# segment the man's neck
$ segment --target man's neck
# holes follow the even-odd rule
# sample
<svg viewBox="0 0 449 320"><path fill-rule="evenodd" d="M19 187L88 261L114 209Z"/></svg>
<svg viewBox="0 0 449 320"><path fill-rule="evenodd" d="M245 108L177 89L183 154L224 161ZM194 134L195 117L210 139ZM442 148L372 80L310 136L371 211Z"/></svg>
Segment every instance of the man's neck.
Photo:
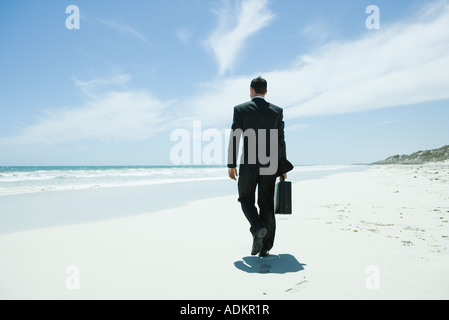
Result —
<svg viewBox="0 0 449 320"><path fill-rule="evenodd" d="M265 97L260 95L256 95L251 99L260 98L265 99Z"/></svg>

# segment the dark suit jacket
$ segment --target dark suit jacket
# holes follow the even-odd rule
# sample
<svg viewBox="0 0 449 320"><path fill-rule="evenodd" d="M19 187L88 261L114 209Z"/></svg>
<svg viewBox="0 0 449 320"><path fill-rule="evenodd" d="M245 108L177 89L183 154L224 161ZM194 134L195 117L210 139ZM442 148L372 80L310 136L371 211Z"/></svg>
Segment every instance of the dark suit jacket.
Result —
<svg viewBox="0 0 449 320"><path fill-rule="evenodd" d="M286 148L284 132L283 109L266 101L265 99L256 97L251 101L239 105L234 108L234 114L232 128L233 133L240 128L244 133L249 129L253 129L256 133L256 153L259 153L259 129L265 129L266 143L265 154L270 157L270 129L277 129L277 143L278 169L275 175L279 176L291 170L293 166L286 160ZM228 168L237 168L237 162L238 146L240 138L231 133L231 140L229 144L228 157ZM243 150L243 163L239 165L252 166L254 167L269 166L261 163L258 155L255 164L248 160L252 157L248 153L248 149L253 150L252 148L248 148L248 144L247 139L244 139Z"/></svg>

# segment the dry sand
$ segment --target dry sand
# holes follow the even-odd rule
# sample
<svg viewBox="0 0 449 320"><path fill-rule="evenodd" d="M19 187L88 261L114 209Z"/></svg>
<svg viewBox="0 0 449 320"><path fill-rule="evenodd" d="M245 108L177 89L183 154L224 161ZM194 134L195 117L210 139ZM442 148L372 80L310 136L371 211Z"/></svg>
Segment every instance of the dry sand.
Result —
<svg viewBox="0 0 449 320"><path fill-rule="evenodd" d="M250 257L251 241L249 226L242 213L235 195L203 199L151 212L93 222L63 225L0 234L0 299L163 299L178 300L217 299L221 300L298 299L449 299L449 293L449 182L449 163L445 163L407 166L373 166L364 171L341 173L318 179L298 182L293 184L294 210L292 216L277 216L277 233L275 246L267 258ZM122 199L134 192L131 188L123 190ZM184 188L176 192L199 192L194 188ZM92 208L101 208L92 196ZM140 204L133 202L128 206L134 208ZM29 215L35 210L30 202Z"/></svg>

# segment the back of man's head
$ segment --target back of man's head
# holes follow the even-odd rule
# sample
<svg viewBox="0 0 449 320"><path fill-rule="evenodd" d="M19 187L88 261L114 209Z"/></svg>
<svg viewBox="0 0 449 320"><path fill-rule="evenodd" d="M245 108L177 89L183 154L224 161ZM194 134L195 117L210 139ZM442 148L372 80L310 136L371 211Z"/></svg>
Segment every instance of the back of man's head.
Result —
<svg viewBox="0 0 449 320"><path fill-rule="evenodd" d="M258 78L253 79L251 83L251 88L253 88L254 89L256 94L260 94L265 95L267 92L267 81L261 77L256 77Z"/></svg>

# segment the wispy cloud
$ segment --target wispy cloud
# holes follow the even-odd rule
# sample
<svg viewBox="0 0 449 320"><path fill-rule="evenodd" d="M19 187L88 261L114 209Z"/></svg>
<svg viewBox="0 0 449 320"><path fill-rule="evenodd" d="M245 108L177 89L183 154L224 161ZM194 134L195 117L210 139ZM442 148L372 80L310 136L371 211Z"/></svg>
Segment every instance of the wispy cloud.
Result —
<svg viewBox="0 0 449 320"><path fill-rule="evenodd" d="M228 128L232 115L232 106L249 99L249 83L252 78L259 75L266 77L269 83L268 99L284 108L286 121L304 117L357 112L390 107L415 104L449 98L449 29L449 1L440 1L427 6L417 15L391 25L382 24L381 30L368 30L362 37L342 42L333 42L322 46L307 56L299 55L290 68L245 75L221 78L203 85L182 103L182 107L170 101L162 101L147 91L130 88L131 75L118 73L108 77L101 77L84 81L75 79L75 83L86 96L85 104L44 112L36 123L23 128L19 135L0 139L0 144L25 144L42 143L55 144L74 141L139 141L147 139L162 131L187 125L193 120L203 120L204 126ZM258 30L272 19L272 15L266 12L267 1L242 1L236 23L230 32L221 32L224 47L236 44L241 49L244 40L251 34L242 31L251 21L256 23L251 30ZM232 65L238 51L235 46L229 51L224 51L223 55L218 54L221 72L228 70ZM265 16L264 24L256 24L258 14ZM292 129L307 129L308 125L299 125ZM248 10L250 2L257 10ZM221 15L221 19L230 18L226 15Z"/></svg>
<svg viewBox="0 0 449 320"><path fill-rule="evenodd" d="M163 102L154 97L148 92L144 90L109 90L109 84L123 84L129 80L129 75L118 75L110 79L104 78L87 81L76 81L76 85L82 89L84 93L88 93L84 104L74 107L67 107L54 110L45 110L39 117L36 123L23 128L21 133L15 136L0 139L0 145L52 145L83 141L117 142L130 141L141 141L149 139L164 129L167 116L166 109L172 102Z"/></svg>
<svg viewBox="0 0 449 320"><path fill-rule="evenodd" d="M177 38L184 44L187 45L190 43L190 38L192 37L192 33L186 29L178 29L176 33Z"/></svg>
<svg viewBox="0 0 449 320"><path fill-rule="evenodd" d="M94 96L98 94L98 91L104 91L109 88L114 87L123 87L128 83L131 78L130 74L119 74L109 77L97 78L85 81L74 79L74 84L87 96Z"/></svg>
<svg viewBox="0 0 449 320"><path fill-rule="evenodd" d="M367 30L365 35L357 39L326 43L308 56L300 55L290 68L260 73L269 80L268 99L285 108L285 114L288 119L304 117L357 112L390 107L415 104L449 98L449 54L449 1L439 1L425 7L417 15L391 25L383 24L380 30ZM248 88L250 80L259 74L222 78L199 91L197 97L193 99L192 109L196 110L196 117L208 118L209 122L222 123L224 119L229 119L230 108L248 97ZM229 60L223 59L221 66L222 71L227 69ZM216 106L211 111L210 105Z"/></svg>
<svg viewBox="0 0 449 320"><path fill-rule="evenodd" d="M146 44L147 45L151 45L151 42L140 32L131 26L126 24L120 23L116 21L107 21L102 19L98 19L99 22L108 27L118 32L123 35L128 36L130 36Z"/></svg>
<svg viewBox="0 0 449 320"><path fill-rule="evenodd" d="M273 20L274 15L268 8L268 0L244 0L235 2L234 7L229 0L223 0L221 8L214 11L218 18L218 23L217 27L212 33L206 43L207 47L211 49L217 60L219 65L219 73L221 75L230 70L234 64L247 39L260 30L268 25Z"/></svg>
<svg viewBox="0 0 449 320"><path fill-rule="evenodd" d="M316 21L305 26L301 31L301 36L307 39L316 43L322 43L329 39L331 33L330 29L325 23Z"/></svg>
<svg viewBox="0 0 449 320"><path fill-rule="evenodd" d="M437 4L440 8L439 13L423 19L416 18L409 21L403 21L394 25L384 25L380 31L368 32L363 38L352 41L330 44L323 47L311 57L300 57L296 68L288 71L285 77L278 72L272 73L273 81L281 80L285 83L296 84L296 98L283 99L290 108L287 113L293 117L354 112L419 103L449 98L449 91L444 88L449 87L449 75L445 70L449 69L449 6L446 1L444 5ZM283 87L289 90L295 89L291 84Z"/></svg>

